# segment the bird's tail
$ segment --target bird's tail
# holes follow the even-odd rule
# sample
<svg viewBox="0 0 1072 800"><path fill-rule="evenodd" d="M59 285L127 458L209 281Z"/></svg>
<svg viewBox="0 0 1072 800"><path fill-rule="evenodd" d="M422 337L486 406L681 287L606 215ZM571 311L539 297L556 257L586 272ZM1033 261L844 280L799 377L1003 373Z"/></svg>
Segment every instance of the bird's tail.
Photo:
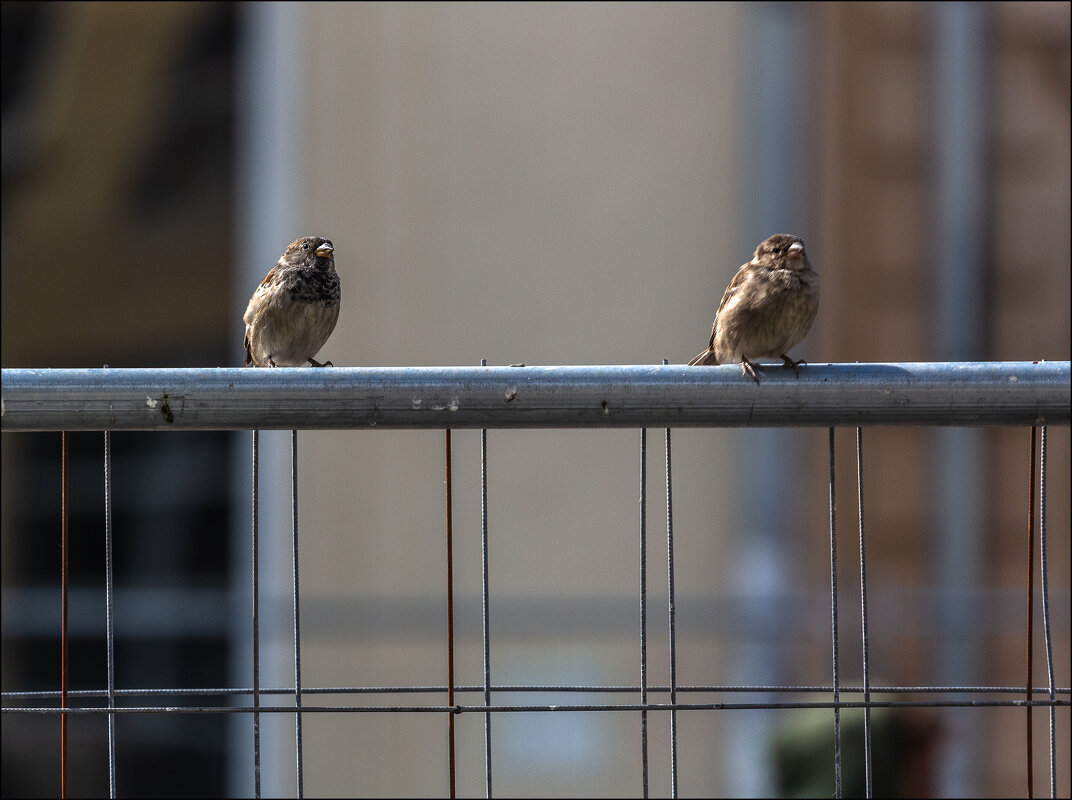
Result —
<svg viewBox="0 0 1072 800"><path fill-rule="evenodd" d="M719 363L715 356L714 352L709 348L698 354L688 362L688 366L705 365L718 365Z"/></svg>

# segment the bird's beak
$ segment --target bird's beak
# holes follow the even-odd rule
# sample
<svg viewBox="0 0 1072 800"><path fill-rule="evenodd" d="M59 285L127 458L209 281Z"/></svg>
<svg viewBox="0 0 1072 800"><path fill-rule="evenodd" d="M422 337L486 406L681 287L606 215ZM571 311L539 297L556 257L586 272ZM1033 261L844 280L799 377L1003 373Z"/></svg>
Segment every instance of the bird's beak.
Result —
<svg viewBox="0 0 1072 800"><path fill-rule="evenodd" d="M325 242L318 247L315 252L317 257L327 257L331 255L333 251L333 246L329 243Z"/></svg>
<svg viewBox="0 0 1072 800"><path fill-rule="evenodd" d="M804 249L803 245L798 242L792 244L788 249L788 257L791 259L796 259L802 256Z"/></svg>

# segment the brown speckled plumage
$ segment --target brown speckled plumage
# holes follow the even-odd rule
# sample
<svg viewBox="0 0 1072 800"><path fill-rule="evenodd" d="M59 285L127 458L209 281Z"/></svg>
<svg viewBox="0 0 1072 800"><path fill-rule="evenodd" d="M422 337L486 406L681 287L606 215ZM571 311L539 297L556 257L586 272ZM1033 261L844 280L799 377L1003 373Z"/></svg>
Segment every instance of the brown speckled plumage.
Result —
<svg viewBox="0 0 1072 800"><path fill-rule="evenodd" d="M775 234L759 244L751 261L741 266L726 289L714 320L708 348L689 361L689 365L741 364L742 371L759 383L757 360L764 358L780 359L797 373L802 360L796 362L787 355L808 333L815 319L819 303L819 279L809 262L802 239L788 234Z"/></svg>
<svg viewBox="0 0 1072 800"><path fill-rule="evenodd" d="M244 341L246 365L267 366L331 366L331 362L319 363L313 359L336 327L340 308L340 284L334 262L334 247L330 241L322 237L303 237L292 242L252 295L243 318L246 325Z"/></svg>

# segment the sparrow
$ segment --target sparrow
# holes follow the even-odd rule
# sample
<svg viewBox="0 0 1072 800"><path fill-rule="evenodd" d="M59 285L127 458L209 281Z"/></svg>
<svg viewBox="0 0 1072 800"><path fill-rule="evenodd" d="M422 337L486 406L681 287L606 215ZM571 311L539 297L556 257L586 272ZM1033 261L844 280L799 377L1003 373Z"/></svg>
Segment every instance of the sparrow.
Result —
<svg viewBox="0 0 1072 800"><path fill-rule="evenodd" d="M798 378L800 365L806 363L803 359L795 361L786 354L809 332L817 313L819 301L819 279L809 262L802 238L787 234L774 234L758 244L751 261L741 266L726 289L714 320L708 347L689 362L689 366L740 363L743 375L750 375L758 385L757 360L761 358L782 358L784 367L792 367Z"/></svg>
<svg viewBox="0 0 1072 800"><path fill-rule="evenodd" d="M244 340L246 366L303 366L307 363L317 367L333 365L330 361L321 363L313 359L336 327L340 309L340 284L334 261L334 248L331 240L314 236L296 239L289 246L253 293L243 317L246 326Z"/></svg>

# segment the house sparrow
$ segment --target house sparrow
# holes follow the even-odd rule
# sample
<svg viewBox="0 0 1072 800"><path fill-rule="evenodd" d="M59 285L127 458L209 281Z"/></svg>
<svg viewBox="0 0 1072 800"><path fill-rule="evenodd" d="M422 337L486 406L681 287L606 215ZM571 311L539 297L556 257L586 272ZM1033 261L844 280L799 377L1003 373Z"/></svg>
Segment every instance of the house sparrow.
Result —
<svg viewBox="0 0 1072 800"><path fill-rule="evenodd" d="M335 269L332 241L321 237L303 237L292 242L252 295L243 318L246 325L244 341L246 366L304 366L307 362L315 367L332 366L332 362L319 363L314 357L332 333L337 323L340 307L340 281Z"/></svg>
<svg viewBox="0 0 1072 800"><path fill-rule="evenodd" d="M786 234L774 234L759 244L751 261L741 266L726 289L715 317L708 348L689 361L689 365L713 365L740 362L743 372L759 383L756 360L762 358L779 358L799 376L799 365L806 362L792 359L786 354L804 338L816 317L819 301L819 277L810 265L802 238Z"/></svg>

